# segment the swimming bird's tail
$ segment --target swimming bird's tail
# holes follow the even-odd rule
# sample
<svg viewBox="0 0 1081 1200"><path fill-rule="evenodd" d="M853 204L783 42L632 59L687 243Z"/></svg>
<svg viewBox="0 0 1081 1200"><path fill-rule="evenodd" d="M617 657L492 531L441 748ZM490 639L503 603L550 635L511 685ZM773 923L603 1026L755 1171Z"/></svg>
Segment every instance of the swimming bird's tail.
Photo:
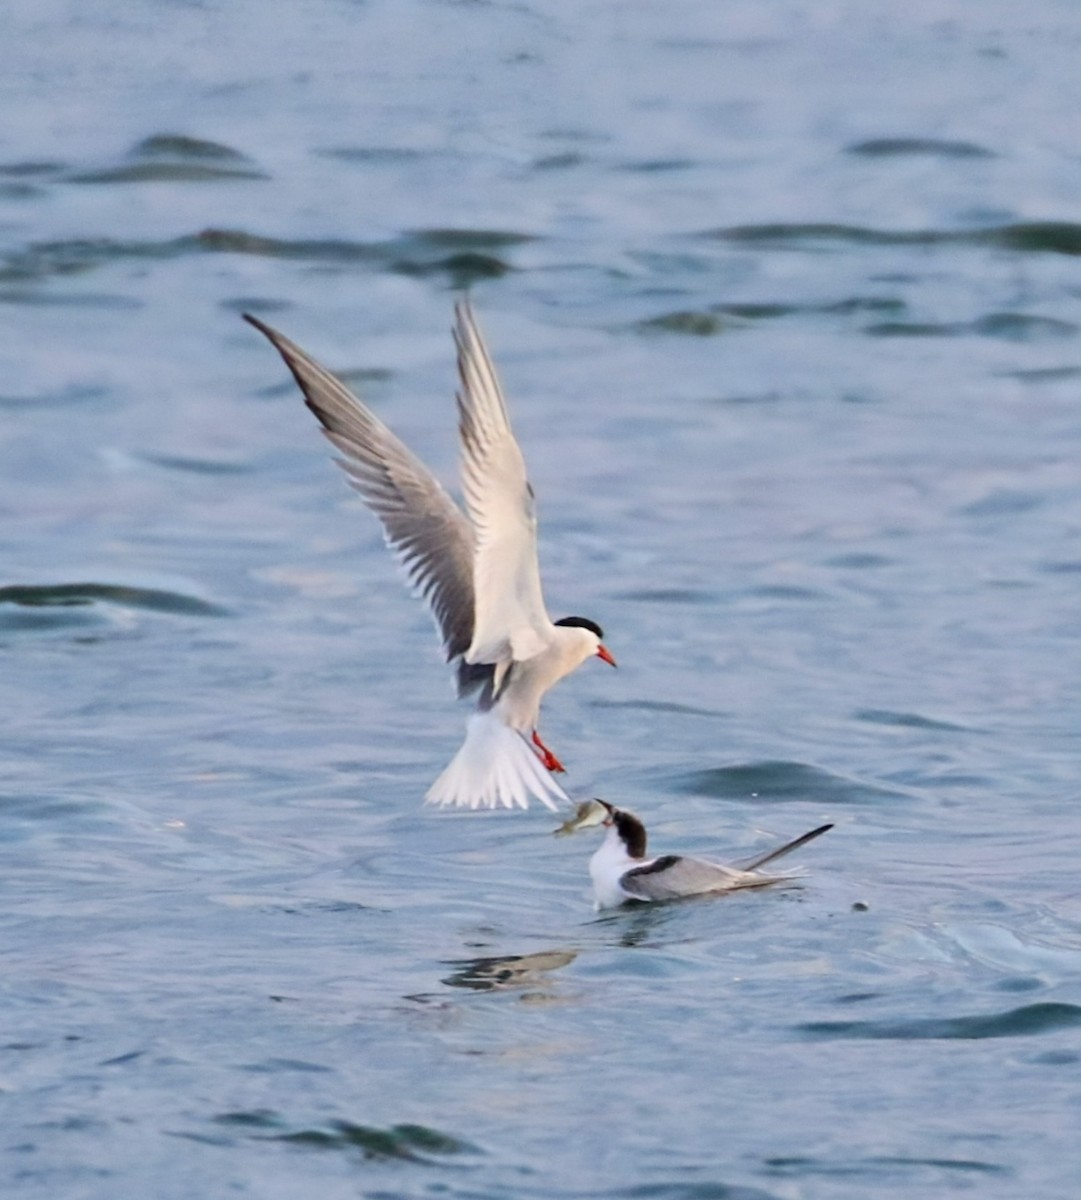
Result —
<svg viewBox="0 0 1081 1200"><path fill-rule="evenodd" d="M426 804L476 808L528 808L531 797L539 800L552 810L557 812L557 801L568 802L568 798L522 735L504 723L494 710L474 713L469 717L465 742L451 762L427 792Z"/></svg>
<svg viewBox="0 0 1081 1200"><path fill-rule="evenodd" d="M833 824L829 823L816 828L775 849L763 853L751 859L739 863L739 869L748 872L753 871L790 853L818 837L833 828Z"/></svg>

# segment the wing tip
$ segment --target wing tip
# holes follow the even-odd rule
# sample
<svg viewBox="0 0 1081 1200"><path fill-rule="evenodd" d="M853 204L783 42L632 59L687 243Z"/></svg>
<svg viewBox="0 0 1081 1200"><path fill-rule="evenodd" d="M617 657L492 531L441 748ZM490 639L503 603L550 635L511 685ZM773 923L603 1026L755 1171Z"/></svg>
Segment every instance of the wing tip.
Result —
<svg viewBox="0 0 1081 1200"><path fill-rule="evenodd" d="M274 328L250 312L242 312L240 315L243 320L262 334L277 347L280 348L280 343L284 337Z"/></svg>
<svg viewBox="0 0 1081 1200"><path fill-rule="evenodd" d="M456 325L467 323L475 323L474 311L471 297L469 293L465 292L455 300L454 307L454 313Z"/></svg>

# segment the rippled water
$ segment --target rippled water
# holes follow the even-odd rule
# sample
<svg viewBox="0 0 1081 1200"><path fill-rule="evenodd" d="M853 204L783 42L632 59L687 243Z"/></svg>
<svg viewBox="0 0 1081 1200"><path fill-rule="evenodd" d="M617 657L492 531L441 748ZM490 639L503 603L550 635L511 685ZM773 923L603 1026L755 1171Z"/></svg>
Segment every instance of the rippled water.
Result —
<svg viewBox="0 0 1081 1200"><path fill-rule="evenodd" d="M0 1188L13 1197L631 1197L681 1200L1074 1195L1081 1040L1081 887L1077 884L1081 536L1080 12L1073 3L760 4L222 3L14 0L0 50L0 297L6 333L0 399L0 883L3 893ZM281 363L238 315L257 311L343 374L447 479L455 472L451 302L469 288L502 371L539 498L549 603L602 621L621 671L585 667L548 702L544 727L577 795L600 794L642 814L658 848L737 857L830 819L838 828L802 853L802 889L594 916L585 867L595 839L552 840L549 813L445 815L419 805L463 731L426 612L407 597L373 522L346 489Z"/></svg>

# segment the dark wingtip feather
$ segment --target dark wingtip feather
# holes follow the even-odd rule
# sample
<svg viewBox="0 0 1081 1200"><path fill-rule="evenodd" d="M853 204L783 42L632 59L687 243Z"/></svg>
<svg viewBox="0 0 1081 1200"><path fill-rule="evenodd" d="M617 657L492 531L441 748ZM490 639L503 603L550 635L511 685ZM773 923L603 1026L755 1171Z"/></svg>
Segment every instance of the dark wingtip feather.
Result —
<svg viewBox="0 0 1081 1200"><path fill-rule="evenodd" d="M329 376L337 386L348 392L337 376L316 362L297 345L278 331L250 313L241 313L242 318L265 336L279 353L301 391L304 402L333 442L333 434L348 434L348 429L342 419L318 400L313 393L314 383L306 377L302 366Z"/></svg>
<svg viewBox="0 0 1081 1200"><path fill-rule="evenodd" d="M288 340L280 332L257 317L250 313L245 312L240 314L243 320L264 335L284 356L283 343L288 344Z"/></svg>
<svg viewBox="0 0 1081 1200"><path fill-rule="evenodd" d="M833 823L826 823L802 835L779 847L764 853L740 864L740 869L747 871L753 871L798 849L827 832L834 827Z"/></svg>
<svg viewBox="0 0 1081 1200"><path fill-rule="evenodd" d="M269 337L269 327L267 326L252 314L245 312L241 314L242 319Z"/></svg>
<svg viewBox="0 0 1081 1200"><path fill-rule="evenodd" d="M463 657L458 659L457 668L457 692L460 699L482 688L487 688L494 682L495 664L483 663L468 664ZM482 708L491 706L485 705L482 698Z"/></svg>

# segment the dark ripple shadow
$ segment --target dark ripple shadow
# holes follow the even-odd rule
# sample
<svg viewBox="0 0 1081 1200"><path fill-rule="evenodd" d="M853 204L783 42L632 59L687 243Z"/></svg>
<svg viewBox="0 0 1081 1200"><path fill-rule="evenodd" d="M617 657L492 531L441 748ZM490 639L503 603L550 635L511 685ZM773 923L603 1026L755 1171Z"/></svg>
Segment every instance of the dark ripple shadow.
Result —
<svg viewBox="0 0 1081 1200"><path fill-rule="evenodd" d="M257 1074L275 1074L283 1072L295 1072L303 1074L331 1074L334 1069L321 1063L317 1063L299 1059L280 1057L273 1057L251 1064L246 1064L240 1069Z"/></svg>
<svg viewBox="0 0 1081 1200"><path fill-rule="evenodd" d="M638 603L681 604L710 604L716 601L716 593L702 589L684 588L641 588L615 593L616 600Z"/></svg>
<svg viewBox="0 0 1081 1200"><path fill-rule="evenodd" d="M929 1171L965 1174L1012 1175L1011 1169L996 1163L967 1159L925 1158L898 1156L872 1156L864 1158L834 1160L804 1156L767 1158L764 1163L769 1173L789 1178L801 1178L806 1176L853 1177L876 1178L886 1174L895 1179L898 1173L924 1172Z"/></svg>
<svg viewBox="0 0 1081 1200"><path fill-rule="evenodd" d="M65 608L60 610L8 609L0 606L0 634L28 634L66 631L85 631L87 636L84 640L91 640L90 631L100 633L103 622L100 616L86 609Z"/></svg>
<svg viewBox="0 0 1081 1200"><path fill-rule="evenodd" d="M871 158L926 157L957 160L986 159L997 157L992 151L975 143L965 141L917 137L879 137L860 141L846 146L844 152L852 156Z"/></svg>
<svg viewBox="0 0 1081 1200"><path fill-rule="evenodd" d="M470 252L460 252L431 260L420 261L402 260L391 264L389 269L399 274L423 277L445 274L451 286L457 290L466 290L476 283L501 277L514 269L508 262L493 255Z"/></svg>
<svg viewBox="0 0 1081 1200"><path fill-rule="evenodd" d="M439 228L415 231L382 242L366 242L343 239L287 239L265 236L238 229L208 228L197 233L162 241L124 241L106 238L35 243L7 256L0 268L0 284L26 283L87 273L112 263L129 259L165 260L200 254L235 254L299 261L331 267L368 266L399 274L424 277L446 275L456 287L466 287L474 281L499 277L513 269L505 254L505 249L533 240L530 235L500 231Z"/></svg>
<svg viewBox="0 0 1081 1200"><path fill-rule="evenodd" d="M635 328L646 333L657 332L674 333L699 337L715 336L744 326L746 322L730 319L709 310L678 310L639 322Z"/></svg>
<svg viewBox="0 0 1081 1200"><path fill-rule="evenodd" d="M0 588L0 604L32 609L71 609L103 603L122 607L177 614L216 617L229 615L226 608L195 597L166 590L93 583L89 582L45 585L12 585ZM0 627L4 627L4 615L0 609Z"/></svg>
<svg viewBox="0 0 1081 1200"><path fill-rule="evenodd" d="M936 732L955 733L968 733L973 731L964 726L923 716L917 713L875 709L863 709L854 713L854 718L859 721L888 727L907 728Z"/></svg>
<svg viewBox="0 0 1081 1200"><path fill-rule="evenodd" d="M269 176L259 170L221 167L201 163L197 164L177 162L139 162L115 167L76 173L68 176L66 182L75 184L94 185L164 182L175 183L201 183L208 182L268 180Z"/></svg>
<svg viewBox="0 0 1081 1200"><path fill-rule="evenodd" d="M832 774L807 764L787 761L766 761L693 771L675 778L671 786L683 793L726 799L761 799L778 802L793 800L813 800L832 804L859 803L878 800L904 798L904 793Z"/></svg>
<svg viewBox="0 0 1081 1200"><path fill-rule="evenodd" d="M647 699L613 700L598 698L591 702L591 707L610 709L627 709L686 716L725 717L729 715L726 711L711 709L675 702Z"/></svg>
<svg viewBox="0 0 1081 1200"><path fill-rule="evenodd" d="M125 162L110 167L72 172L63 177L65 182L79 184L122 184L152 182L177 182L188 183L265 180L270 177L254 166L246 156L222 144L177 134L162 134L146 138L131 149Z"/></svg>
<svg viewBox="0 0 1081 1200"><path fill-rule="evenodd" d="M384 146L360 146L354 147L345 146L319 149L315 153L320 156L343 162L368 166L398 166L413 162L425 162L443 156L441 152L407 147Z"/></svg>
<svg viewBox="0 0 1081 1200"><path fill-rule="evenodd" d="M1081 255L1081 224L1069 221L1036 221L1032 222L1013 222L967 230L935 230L897 231L834 223L768 223L739 225L704 231L699 236L762 249L801 249L810 251L865 246L926 246L949 245L988 247L1024 252Z"/></svg>
<svg viewBox="0 0 1081 1200"><path fill-rule="evenodd" d="M694 169L700 165L698 160L690 158L672 158L670 159L657 159L633 160L613 165L611 169L615 171L637 174L660 174L678 172Z"/></svg>
<svg viewBox="0 0 1081 1200"><path fill-rule="evenodd" d="M677 310L640 321L634 327L642 332L664 332L703 337L720 334L762 322L779 320L790 317L825 316L843 317L866 314L902 314L907 307L901 298L889 296L852 296L836 301L813 304L789 302L721 303L699 309Z"/></svg>
<svg viewBox="0 0 1081 1200"><path fill-rule="evenodd" d="M28 182L8 181L0 181L0 200L14 201L36 199L44 194L44 189Z"/></svg>
<svg viewBox="0 0 1081 1200"><path fill-rule="evenodd" d="M103 293L83 293L49 295L31 292L17 287L0 289L0 303L29 307L48 308L82 308L96 310L129 311L144 308L144 302L133 297Z"/></svg>
<svg viewBox="0 0 1081 1200"><path fill-rule="evenodd" d="M356 901L343 901L299 901L294 903L282 902L264 904L259 906L260 911L271 913L280 913L288 916L315 917L325 913L335 913L351 915L377 913L386 914L389 910Z"/></svg>
<svg viewBox="0 0 1081 1200"><path fill-rule="evenodd" d="M291 1128L279 1114L266 1108L223 1113L213 1118L214 1123L254 1140L275 1142L315 1150L356 1152L365 1160L404 1161L421 1164L434 1162L450 1156L483 1153L475 1144L426 1126L415 1124L398 1124L384 1129L339 1119L317 1126Z"/></svg>
<svg viewBox="0 0 1081 1200"><path fill-rule="evenodd" d="M1078 325L1062 320L1015 312L998 312L985 315L972 321L943 323L890 321L874 323L865 327L863 332L869 336L882 337L954 337L977 336L1015 343L1028 343L1052 341L1075 336L1078 331Z"/></svg>
<svg viewBox="0 0 1081 1200"><path fill-rule="evenodd" d="M1074 323L1059 319L1017 312L1003 311L989 313L971 322L970 330L977 335L1012 342L1026 342L1053 340L1076 336L1079 327Z"/></svg>
<svg viewBox="0 0 1081 1200"><path fill-rule="evenodd" d="M1072 365L1055 367L1009 370L994 373L996 377L1011 379L1026 383L1041 383L1065 381L1071 381L1081 377L1081 366Z"/></svg>
<svg viewBox="0 0 1081 1200"><path fill-rule="evenodd" d="M834 1040L978 1040L996 1038L1029 1036L1081 1026L1081 1007L1069 1003L1045 1002L1019 1007L999 1014L946 1018L925 1018L891 1021L832 1021L803 1023L795 1027L796 1032L813 1039Z"/></svg>
<svg viewBox="0 0 1081 1200"><path fill-rule="evenodd" d="M665 1182L661 1181L612 1191L580 1193L581 1200L673 1200L778 1200L777 1194L759 1188L713 1181L685 1182L681 1181Z"/></svg>
<svg viewBox="0 0 1081 1200"><path fill-rule="evenodd" d="M799 602L818 601L828 598L828 593L822 590L795 585L767 584L756 586L746 590L744 595L762 599Z"/></svg>
<svg viewBox="0 0 1081 1200"><path fill-rule="evenodd" d="M995 488L984 496L960 507L957 511L962 515L980 518L1005 516L1028 513L1045 505L1047 501L1045 496L1013 489Z"/></svg>
<svg viewBox="0 0 1081 1200"><path fill-rule="evenodd" d="M36 200L46 194L46 185L63 172L66 166L60 162L24 160L4 164L0 164L0 198L13 201Z"/></svg>
<svg viewBox="0 0 1081 1200"><path fill-rule="evenodd" d="M879 553L857 551L834 556L825 560L825 565L838 569L849 570L857 570L876 569L893 565L895 560Z"/></svg>
<svg viewBox="0 0 1081 1200"><path fill-rule="evenodd" d="M54 242L33 243L18 251L7 255L0 267L0 284L21 284L37 282L56 277L66 277L80 275L112 262L132 258L162 259L174 257L184 251L178 244L186 239L179 239L169 242L123 242L104 238L100 239L77 239Z"/></svg>
<svg viewBox="0 0 1081 1200"><path fill-rule="evenodd" d="M139 454L134 456L150 464L170 470L201 475L237 475L249 473L256 469L252 464L192 458L172 455Z"/></svg>
<svg viewBox="0 0 1081 1200"><path fill-rule="evenodd" d="M94 818L108 818L110 809L104 803L87 799L59 798L53 795L30 792L0 792L0 810L5 820L0 831L0 841L10 841L16 838L16 822L52 822L72 828L75 819Z"/></svg>
<svg viewBox="0 0 1081 1200"><path fill-rule="evenodd" d="M535 159L531 164L531 170L548 171L569 170L585 165L591 161L586 156L577 152L568 151L541 156Z"/></svg>
<svg viewBox="0 0 1081 1200"><path fill-rule="evenodd" d="M245 163L249 161L245 155L223 144L180 134L157 134L144 139L133 148L131 155L138 158L172 158L190 161Z"/></svg>
<svg viewBox="0 0 1081 1200"><path fill-rule="evenodd" d="M67 165L61 162L45 160L24 160L0 165L0 178L17 179L33 179L52 178L60 175L67 169Z"/></svg>
<svg viewBox="0 0 1081 1200"><path fill-rule="evenodd" d="M86 403L98 403L109 395L108 388L96 385L76 385L72 384L53 392L24 396L0 395L0 409L35 409L61 407Z"/></svg>
<svg viewBox="0 0 1081 1200"><path fill-rule="evenodd" d="M513 1194L523 1200L780 1200L779 1194L756 1187L726 1183L714 1180L698 1180L691 1182L681 1180L661 1181L627 1186L622 1186L601 1190L553 1189L549 1186L543 1189L517 1187ZM469 1200L495 1200L496 1196L503 1197L503 1192L469 1193Z"/></svg>
<svg viewBox="0 0 1081 1200"><path fill-rule="evenodd" d="M953 768L930 768L915 766L888 773L883 777L891 782L910 789L937 793L941 799L944 792L957 789L973 793L994 794L996 781L990 776Z"/></svg>

